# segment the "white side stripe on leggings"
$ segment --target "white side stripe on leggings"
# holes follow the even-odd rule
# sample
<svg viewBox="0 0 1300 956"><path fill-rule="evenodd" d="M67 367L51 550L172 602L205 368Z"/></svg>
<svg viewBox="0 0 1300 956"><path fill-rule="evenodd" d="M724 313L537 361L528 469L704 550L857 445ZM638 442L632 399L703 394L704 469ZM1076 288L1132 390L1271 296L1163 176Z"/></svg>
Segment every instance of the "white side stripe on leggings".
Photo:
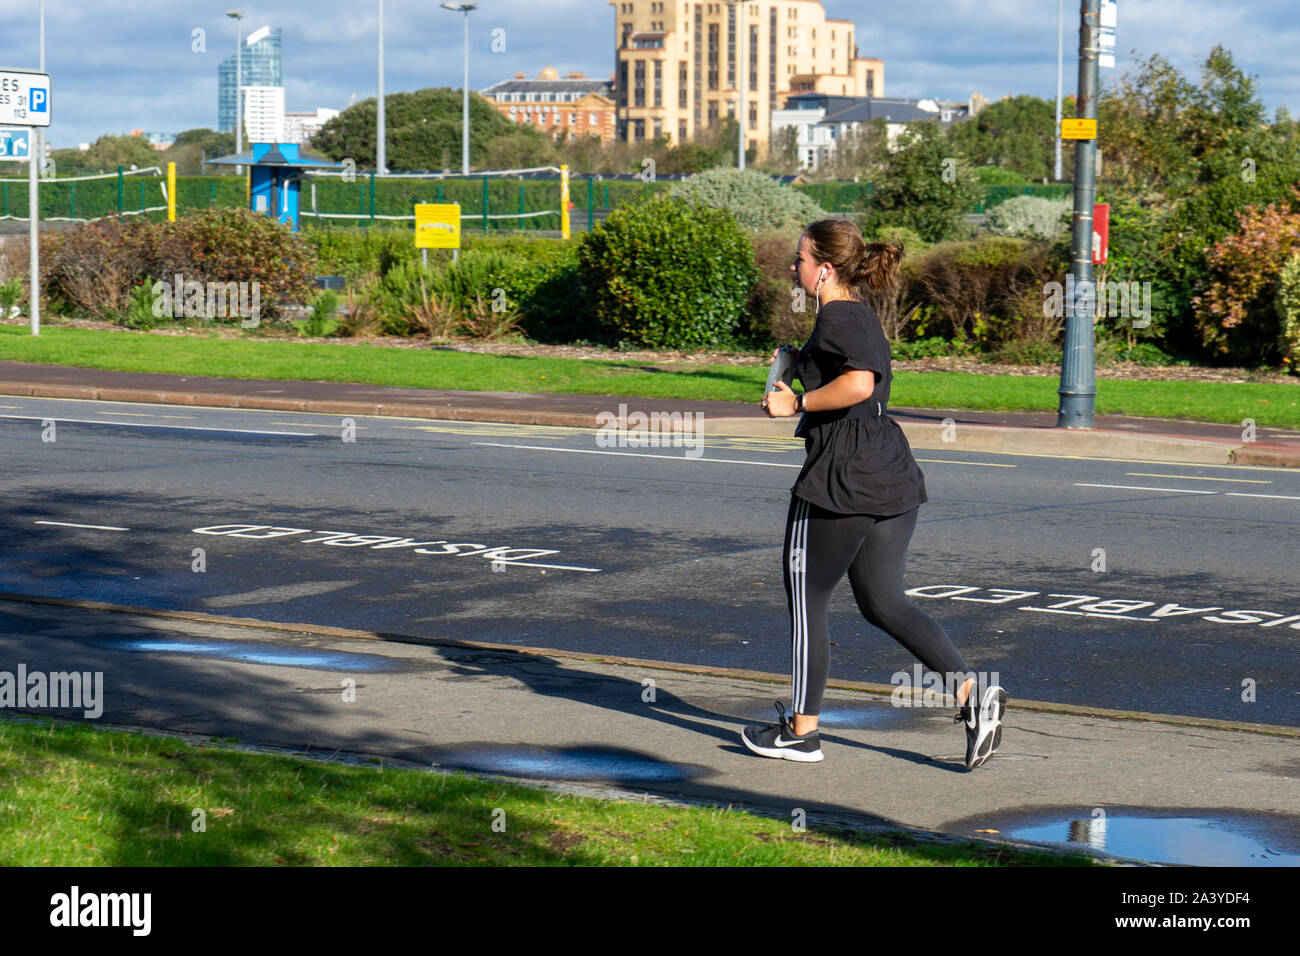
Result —
<svg viewBox="0 0 1300 956"><path fill-rule="evenodd" d="M787 572L791 575L793 655L792 706L795 713L803 713L806 705L808 649L806 594L806 579L808 559L807 548L808 503L802 499L797 500L791 533L791 547Z"/></svg>

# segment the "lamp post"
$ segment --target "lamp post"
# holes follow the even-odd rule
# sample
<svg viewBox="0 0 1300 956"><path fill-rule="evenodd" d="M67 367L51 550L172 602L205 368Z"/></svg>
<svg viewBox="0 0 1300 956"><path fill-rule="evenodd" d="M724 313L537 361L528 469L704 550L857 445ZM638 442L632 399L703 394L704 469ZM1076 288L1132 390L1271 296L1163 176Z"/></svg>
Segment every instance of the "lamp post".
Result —
<svg viewBox="0 0 1300 956"><path fill-rule="evenodd" d="M236 67L235 85L236 103L236 115L235 120L237 140L236 153L242 152L242 117L242 11L238 9L227 10L226 16L236 20L237 26ZM236 174L242 175L242 167L236 166Z"/></svg>
<svg viewBox="0 0 1300 956"><path fill-rule="evenodd" d="M384 76L384 33L383 0L378 0L378 76L377 87L378 91L377 108L377 141L376 172L381 175L386 172L386 122Z"/></svg>
<svg viewBox="0 0 1300 956"><path fill-rule="evenodd" d="M1064 0L1058 0L1058 63L1055 129L1054 134L1055 148L1054 181L1059 182L1062 178L1062 150L1061 129L1063 85L1063 8Z"/></svg>
<svg viewBox="0 0 1300 956"><path fill-rule="evenodd" d="M465 16L464 39L463 119L463 133L462 172L467 176L470 170L469 147L470 121L469 116L469 92L468 88L469 74L468 44L469 40L468 25L468 13L477 8L477 4L460 2L445 2L440 5L444 8L454 12L462 12Z"/></svg>
<svg viewBox="0 0 1300 956"><path fill-rule="evenodd" d="M736 48L736 65L738 98L737 117L739 130L738 139L738 169L743 171L746 167L745 94L744 89L746 77L743 71L743 53L746 42L744 35L744 0L734 0L737 13Z"/></svg>
<svg viewBox="0 0 1300 956"><path fill-rule="evenodd" d="M1093 222L1096 188L1096 140L1082 138L1075 144L1074 205L1071 253L1072 298L1067 295L1066 332L1060 384L1057 428L1092 428L1095 402L1095 364L1094 337L1095 287L1092 276ZM1079 118L1097 121L1097 107L1100 10L1100 0L1081 0L1078 105Z"/></svg>

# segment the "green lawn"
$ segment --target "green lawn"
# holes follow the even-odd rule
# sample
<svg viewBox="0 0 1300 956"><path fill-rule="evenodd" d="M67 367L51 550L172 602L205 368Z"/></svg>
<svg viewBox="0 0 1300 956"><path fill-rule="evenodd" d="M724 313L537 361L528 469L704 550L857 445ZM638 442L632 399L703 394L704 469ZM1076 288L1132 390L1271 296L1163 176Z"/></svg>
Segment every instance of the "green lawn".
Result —
<svg viewBox="0 0 1300 956"><path fill-rule="evenodd" d="M35 339L21 326L0 326L0 360L57 364L104 369L203 376L347 382L442 389L543 392L756 402L767 370L759 366L690 365L652 366L629 361L481 355L444 350L406 349L367 345L352 346L273 340L224 340L213 337L166 335L48 327ZM1262 427L1300 428L1300 385L1098 380L1097 413L1238 423L1249 417ZM997 410L1056 410L1058 378L933 372L897 372L890 401L895 406Z"/></svg>
<svg viewBox="0 0 1300 956"><path fill-rule="evenodd" d="M942 845L913 840L903 833L865 835L810 826L797 833L791 823L726 809L685 809L560 795L538 789L462 775L254 754L216 744L193 746L177 739L45 719L0 719L0 866L465 865L1027 866L1094 865L1088 857L1025 852L979 844Z"/></svg>

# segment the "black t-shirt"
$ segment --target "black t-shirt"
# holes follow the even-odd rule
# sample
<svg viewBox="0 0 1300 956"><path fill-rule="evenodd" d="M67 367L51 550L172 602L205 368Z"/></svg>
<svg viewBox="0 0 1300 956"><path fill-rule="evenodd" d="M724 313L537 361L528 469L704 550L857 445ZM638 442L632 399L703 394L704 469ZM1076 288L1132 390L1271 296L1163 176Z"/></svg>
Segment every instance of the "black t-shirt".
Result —
<svg viewBox="0 0 1300 956"><path fill-rule="evenodd" d="M809 392L828 384L849 368L876 372L876 383L870 398L849 408L804 414L795 434L805 438L807 460L791 492L813 504L836 513L888 516L906 512L928 500L924 480L901 428L886 413L892 377L891 354L878 316L866 302L839 300L822 305L812 335L797 356L794 374Z"/></svg>

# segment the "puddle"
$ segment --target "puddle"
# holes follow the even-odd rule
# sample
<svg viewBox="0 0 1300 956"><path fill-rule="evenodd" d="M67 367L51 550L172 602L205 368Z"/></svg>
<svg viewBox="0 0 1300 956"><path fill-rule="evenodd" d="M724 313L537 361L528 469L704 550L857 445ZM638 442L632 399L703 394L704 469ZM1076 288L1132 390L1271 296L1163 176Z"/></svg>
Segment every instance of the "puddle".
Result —
<svg viewBox="0 0 1300 956"><path fill-rule="evenodd" d="M1300 866L1300 827L1294 819L1266 815L1214 811L1184 816L1152 816L1137 810L1107 810L1100 808L1090 816L1071 817L1038 813L1024 824L978 824L999 829L1007 837L1092 849L1116 856L1153 862L1201 866Z"/></svg>
<svg viewBox="0 0 1300 956"><path fill-rule="evenodd" d="M940 712L930 708L898 708L883 703L875 705L862 707L827 707L822 710L819 719L819 729L850 728L871 728L884 729L904 726L910 723L915 717ZM775 723L777 718L775 709L769 706L766 710L760 707L748 712L743 719L751 720L756 723Z"/></svg>
<svg viewBox="0 0 1300 956"><path fill-rule="evenodd" d="M698 775L697 769L622 750L595 748L572 748L558 749L505 745L479 745L446 751L438 756L436 765L462 768L483 772L568 780L596 780L620 782L657 782L685 780Z"/></svg>
<svg viewBox="0 0 1300 956"><path fill-rule="evenodd" d="M221 658L262 664L355 672L387 670L396 666L394 662L379 656L286 647L250 642L214 641L173 641L150 639L131 639L106 642L105 646L126 650L183 654Z"/></svg>

